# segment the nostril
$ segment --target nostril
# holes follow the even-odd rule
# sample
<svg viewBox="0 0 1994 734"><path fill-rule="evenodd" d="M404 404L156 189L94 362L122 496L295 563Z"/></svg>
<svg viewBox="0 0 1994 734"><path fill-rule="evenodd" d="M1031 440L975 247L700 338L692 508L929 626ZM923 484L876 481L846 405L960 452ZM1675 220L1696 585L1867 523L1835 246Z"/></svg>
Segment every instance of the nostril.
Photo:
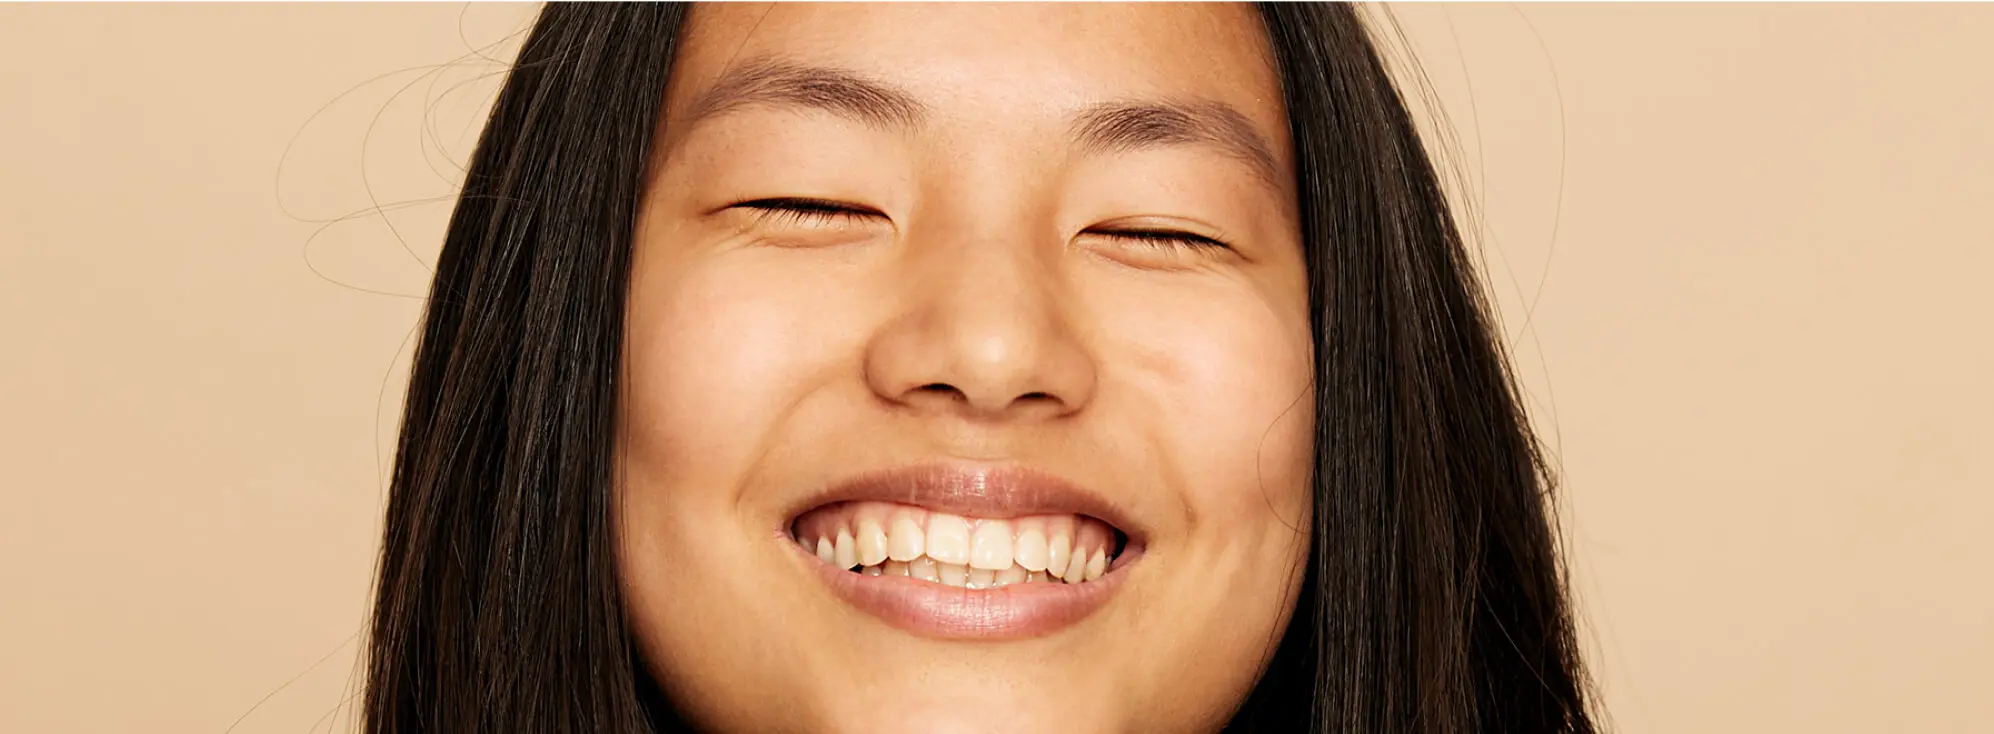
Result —
<svg viewBox="0 0 1994 734"><path fill-rule="evenodd" d="M1011 393L1002 391L974 392L953 384L944 382L933 382L913 388L900 398L901 404L914 405L925 402L931 407L939 408L946 404L953 404L957 407L966 407L976 412L995 414L1021 409L1037 412L1044 406L1059 406L1065 403L1056 393L1041 390L1023 393Z"/></svg>
<svg viewBox="0 0 1994 734"><path fill-rule="evenodd" d="M966 401L968 396L962 391L947 383L931 383L917 388L917 392L923 393L944 395L957 401Z"/></svg>

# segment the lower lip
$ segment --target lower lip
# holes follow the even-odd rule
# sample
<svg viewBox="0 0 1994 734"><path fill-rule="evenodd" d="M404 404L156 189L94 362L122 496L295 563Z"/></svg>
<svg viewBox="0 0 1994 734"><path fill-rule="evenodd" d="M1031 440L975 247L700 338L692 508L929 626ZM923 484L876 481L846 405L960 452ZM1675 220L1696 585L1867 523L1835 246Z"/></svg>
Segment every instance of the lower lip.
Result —
<svg viewBox="0 0 1994 734"><path fill-rule="evenodd" d="M785 533L781 541L843 600L897 628L925 638L1003 640L1045 636L1077 624L1101 608L1112 598L1134 557L1125 558L1098 579L1078 584L1038 582L1016 583L997 588L968 589L907 577L871 576L840 569L800 550L800 546Z"/></svg>

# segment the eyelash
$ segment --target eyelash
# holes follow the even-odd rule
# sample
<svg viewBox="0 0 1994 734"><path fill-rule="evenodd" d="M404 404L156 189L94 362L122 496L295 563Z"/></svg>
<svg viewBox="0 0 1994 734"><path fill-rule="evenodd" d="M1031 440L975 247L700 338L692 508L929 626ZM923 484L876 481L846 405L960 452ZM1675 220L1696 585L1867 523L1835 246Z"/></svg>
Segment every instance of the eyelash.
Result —
<svg viewBox="0 0 1994 734"><path fill-rule="evenodd" d="M830 201L802 198L777 198L749 201L734 206L754 210L757 221L788 224L847 224L882 214ZM1217 239L1175 230L1090 230L1095 234L1151 247L1174 249L1231 249L1230 245Z"/></svg>

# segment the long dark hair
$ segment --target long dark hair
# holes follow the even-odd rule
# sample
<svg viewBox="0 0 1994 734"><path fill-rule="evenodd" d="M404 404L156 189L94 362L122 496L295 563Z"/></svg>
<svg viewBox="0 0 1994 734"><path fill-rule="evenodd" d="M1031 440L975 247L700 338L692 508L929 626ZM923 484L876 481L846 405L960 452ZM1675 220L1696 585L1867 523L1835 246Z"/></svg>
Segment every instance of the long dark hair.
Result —
<svg viewBox="0 0 1994 734"><path fill-rule="evenodd" d="M367 732L663 732L684 728L641 664L620 597L610 511L624 313L634 226L685 5L548 4L525 42L478 142L437 266L403 413L370 639L365 709ZM1467 254L1411 118L1354 9L1343 5L1268 3L1260 9L1281 73L1294 147L1317 365L1313 545L1293 621L1229 732L1592 732L1550 506L1551 476L1531 433Z"/></svg>

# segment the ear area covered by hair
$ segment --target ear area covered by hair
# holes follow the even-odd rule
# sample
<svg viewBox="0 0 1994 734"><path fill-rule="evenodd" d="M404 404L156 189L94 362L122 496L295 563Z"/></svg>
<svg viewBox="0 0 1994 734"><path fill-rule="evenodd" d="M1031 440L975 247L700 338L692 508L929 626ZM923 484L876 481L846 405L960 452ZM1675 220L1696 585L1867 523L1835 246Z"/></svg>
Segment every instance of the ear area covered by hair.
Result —
<svg viewBox="0 0 1994 734"><path fill-rule="evenodd" d="M368 732L636 732L654 727L617 596L608 509L616 381L631 233L658 110L686 6L679 4L555 4L545 6L520 52L476 146L440 256L415 355L396 458L368 650L365 727Z"/></svg>

